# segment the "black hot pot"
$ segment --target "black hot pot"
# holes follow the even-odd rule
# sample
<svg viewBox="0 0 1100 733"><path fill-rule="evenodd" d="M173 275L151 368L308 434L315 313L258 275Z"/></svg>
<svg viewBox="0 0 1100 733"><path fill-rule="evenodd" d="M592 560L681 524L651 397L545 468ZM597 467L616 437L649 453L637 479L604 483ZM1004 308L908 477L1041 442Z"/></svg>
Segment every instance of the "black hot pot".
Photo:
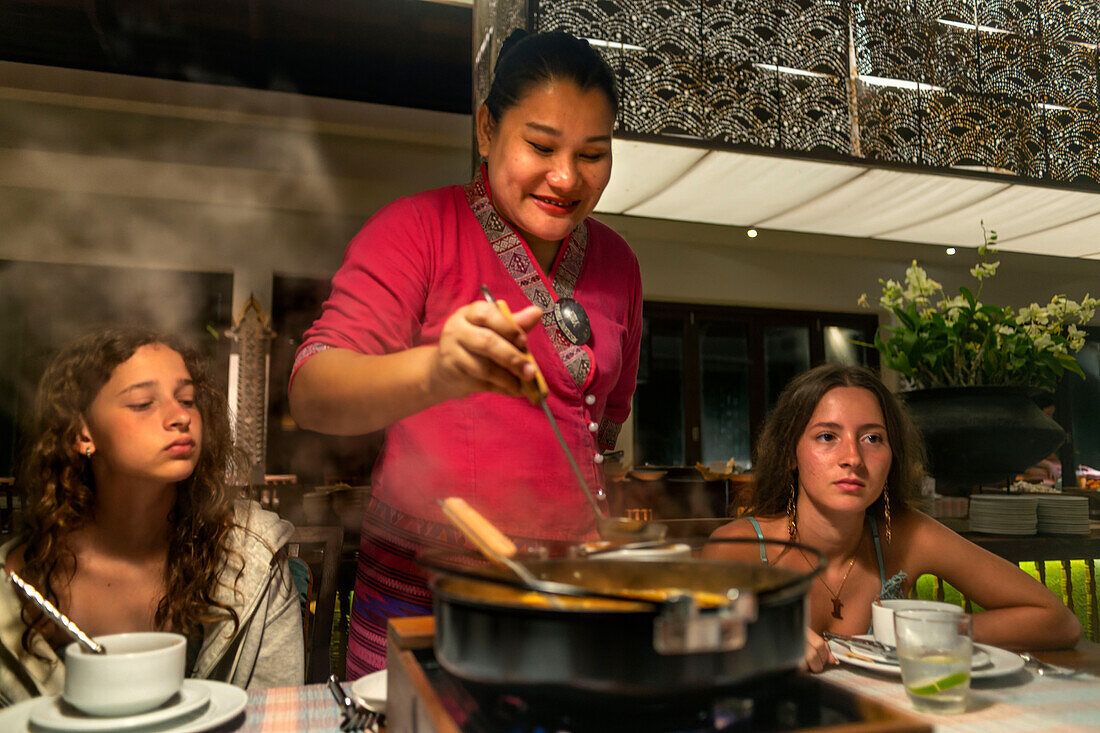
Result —
<svg viewBox="0 0 1100 733"><path fill-rule="evenodd" d="M767 542L769 558L798 548L818 562L813 573L760 565L757 540L683 540L693 545L692 557L679 560L602 560L597 558L516 558L539 579L564 583L590 591L591 597L561 597L556 604L528 590L508 571L480 562L463 553L426 553L420 560L431 572L435 619L435 655L442 667L470 687L495 694L537 694L541 700L675 700L679 705L795 670L803 659L808 588L823 559L815 549L784 542Z"/></svg>

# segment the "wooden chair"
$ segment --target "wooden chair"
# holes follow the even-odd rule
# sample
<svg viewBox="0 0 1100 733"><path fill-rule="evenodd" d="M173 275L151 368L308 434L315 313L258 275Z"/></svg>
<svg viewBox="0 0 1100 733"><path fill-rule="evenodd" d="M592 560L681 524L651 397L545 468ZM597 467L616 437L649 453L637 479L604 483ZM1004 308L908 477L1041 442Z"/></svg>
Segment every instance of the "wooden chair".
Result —
<svg viewBox="0 0 1100 733"><path fill-rule="evenodd" d="M15 504L16 499L15 492L14 479L10 477L0 477L0 536L11 534L14 530Z"/></svg>
<svg viewBox="0 0 1100 733"><path fill-rule="evenodd" d="M1100 641L1100 617L1095 572L1096 559L1089 558L1082 560L1034 560L1034 572L1029 566L1021 568L1047 586L1048 563L1059 568L1061 572L1057 579L1059 588L1054 591L1081 622L1084 638L1094 642ZM936 576L929 575L921 577L915 585L912 596L932 600L946 601L959 604L968 612L972 613L975 609L971 599L963 595ZM1084 580L1084 592L1079 599L1074 595L1074 574ZM927 577L931 582L923 580Z"/></svg>
<svg viewBox="0 0 1100 733"><path fill-rule="evenodd" d="M329 643L332 629L337 586L337 568L343 540L343 529L338 526L301 526L295 528L288 546L290 556L302 559L310 568L312 577L308 599L310 609L304 614L303 625L305 636L306 668L306 683L324 682L330 674L329 654L330 650ZM338 677L342 677L343 671L335 671Z"/></svg>

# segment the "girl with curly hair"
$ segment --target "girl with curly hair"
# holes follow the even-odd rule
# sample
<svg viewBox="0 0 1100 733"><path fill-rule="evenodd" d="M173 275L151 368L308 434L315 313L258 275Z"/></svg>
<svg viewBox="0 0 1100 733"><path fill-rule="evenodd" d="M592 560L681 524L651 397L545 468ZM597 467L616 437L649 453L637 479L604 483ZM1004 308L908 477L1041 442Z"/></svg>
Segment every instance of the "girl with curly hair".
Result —
<svg viewBox="0 0 1100 733"><path fill-rule="evenodd" d="M136 329L109 329L92 333L63 348L42 375L35 405L31 439L21 467L19 486L24 491L22 528L13 539L0 548L0 565L22 575L90 635L149 630L170 630L188 637L187 676L220 680L247 688L299 684L303 681L303 640L299 607L286 566L284 547L293 527L253 502L237 499L229 480L240 463L230 440L226 400L212 384L197 354L154 332ZM58 694L64 685L64 664L57 652L69 641L48 619L20 597L6 577L0 583L0 694L10 703L40 694Z"/></svg>
<svg viewBox="0 0 1100 733"><path fill-rule="evenodd" d="M714 543L709 554L748 560L805 571L814 569L813 558L793 545L767 544L762 540L791 541L817 548L825 555L825 565L809 593L809 624L804 665L815 672L836 661L821 634L825 631L848 635L865 634L871 623L871 605L876 598L907 597L916 579L926 573L942 578L986 610L974 616L974 641L1007 648L1028 649L1060 648L1074 645L1082 632L1076 617L1052 592L1011 563L975 545L909 504L923 479L924 453L921 437L899 401L868 368L824 364L798 376L783 391L756 445L750 514L719 528L712 537L758 539L760 546Z"/></svg>

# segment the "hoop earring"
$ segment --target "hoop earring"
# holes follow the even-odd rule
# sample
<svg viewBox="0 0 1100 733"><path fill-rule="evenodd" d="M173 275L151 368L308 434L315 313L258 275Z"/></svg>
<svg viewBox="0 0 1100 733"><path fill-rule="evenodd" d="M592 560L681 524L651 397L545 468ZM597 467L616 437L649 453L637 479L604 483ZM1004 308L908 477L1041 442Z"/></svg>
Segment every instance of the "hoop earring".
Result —
<svg viewBox="0 0 1100 733"><path fill-rule="evenodd" d="M892 538L891 525L890 506L888 490L888 486L884 484L883 491L883 496L885 504L884 508L885 526L885 534L886 542L889 544Z"/></svg>
<svg viewBox="0 0 1100 733"><path fill-rule="evenodd" d="M793 480L789 484L790 491L786 509L788 520L788 530L790 541L796 541L798 537L796 496L797 490Z"/></svg>

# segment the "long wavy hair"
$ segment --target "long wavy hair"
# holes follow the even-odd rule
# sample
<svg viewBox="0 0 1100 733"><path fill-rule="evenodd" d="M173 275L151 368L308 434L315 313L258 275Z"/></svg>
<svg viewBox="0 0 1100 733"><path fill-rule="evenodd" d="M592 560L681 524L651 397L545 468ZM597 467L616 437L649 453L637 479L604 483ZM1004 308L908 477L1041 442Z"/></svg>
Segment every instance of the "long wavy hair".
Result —
<svg viewBox="0 0 1100 733"><path fill-rule="evenodd" d="M893 511L905 510L918 491L924 476L925 454L922 438L903 405L872 371L864 367L823 364L794 378L782 392L756 444L751 499L751 512L763 516L782 514L798 480L796 465L797 444L822 397L836 387L855 387L868 390L876 397L883 414L892 460L887 479L887 492ZM881 496L870 509L879 513L884 501Z"/></svg>
<svg viewBox="0 0 1100 733"><path fill-rule="evenodd" d="M239 619L231 607L213 597L229 556L229 534L234 525L234 492L228 481L244 463L231 441L226 399L214 385L199 354L164 335L139 328L113 328L94 331L64 347L49 364L40 381L35 402L30 440L21 466L19 486L25 487L22 531L24 564L23 575L57 605L59 589L66 588L78 570L78 561L68 541L72 533L85 525L95 509L96 487L89 461L77 449L82 417L115 369L144 345L160 344L179 352L193 381L196 404L202 419L202 441L199 459L193 474L177 484L176 501L170 513L171 529L164 580L165 592L157 605L154 618L155 627L190 635L200 632L202 624L230 617L237 628ZM43 631L51 623L34 608L26 604L21 616L27 627L21 643L29 653L33 631Z"/></svg>

